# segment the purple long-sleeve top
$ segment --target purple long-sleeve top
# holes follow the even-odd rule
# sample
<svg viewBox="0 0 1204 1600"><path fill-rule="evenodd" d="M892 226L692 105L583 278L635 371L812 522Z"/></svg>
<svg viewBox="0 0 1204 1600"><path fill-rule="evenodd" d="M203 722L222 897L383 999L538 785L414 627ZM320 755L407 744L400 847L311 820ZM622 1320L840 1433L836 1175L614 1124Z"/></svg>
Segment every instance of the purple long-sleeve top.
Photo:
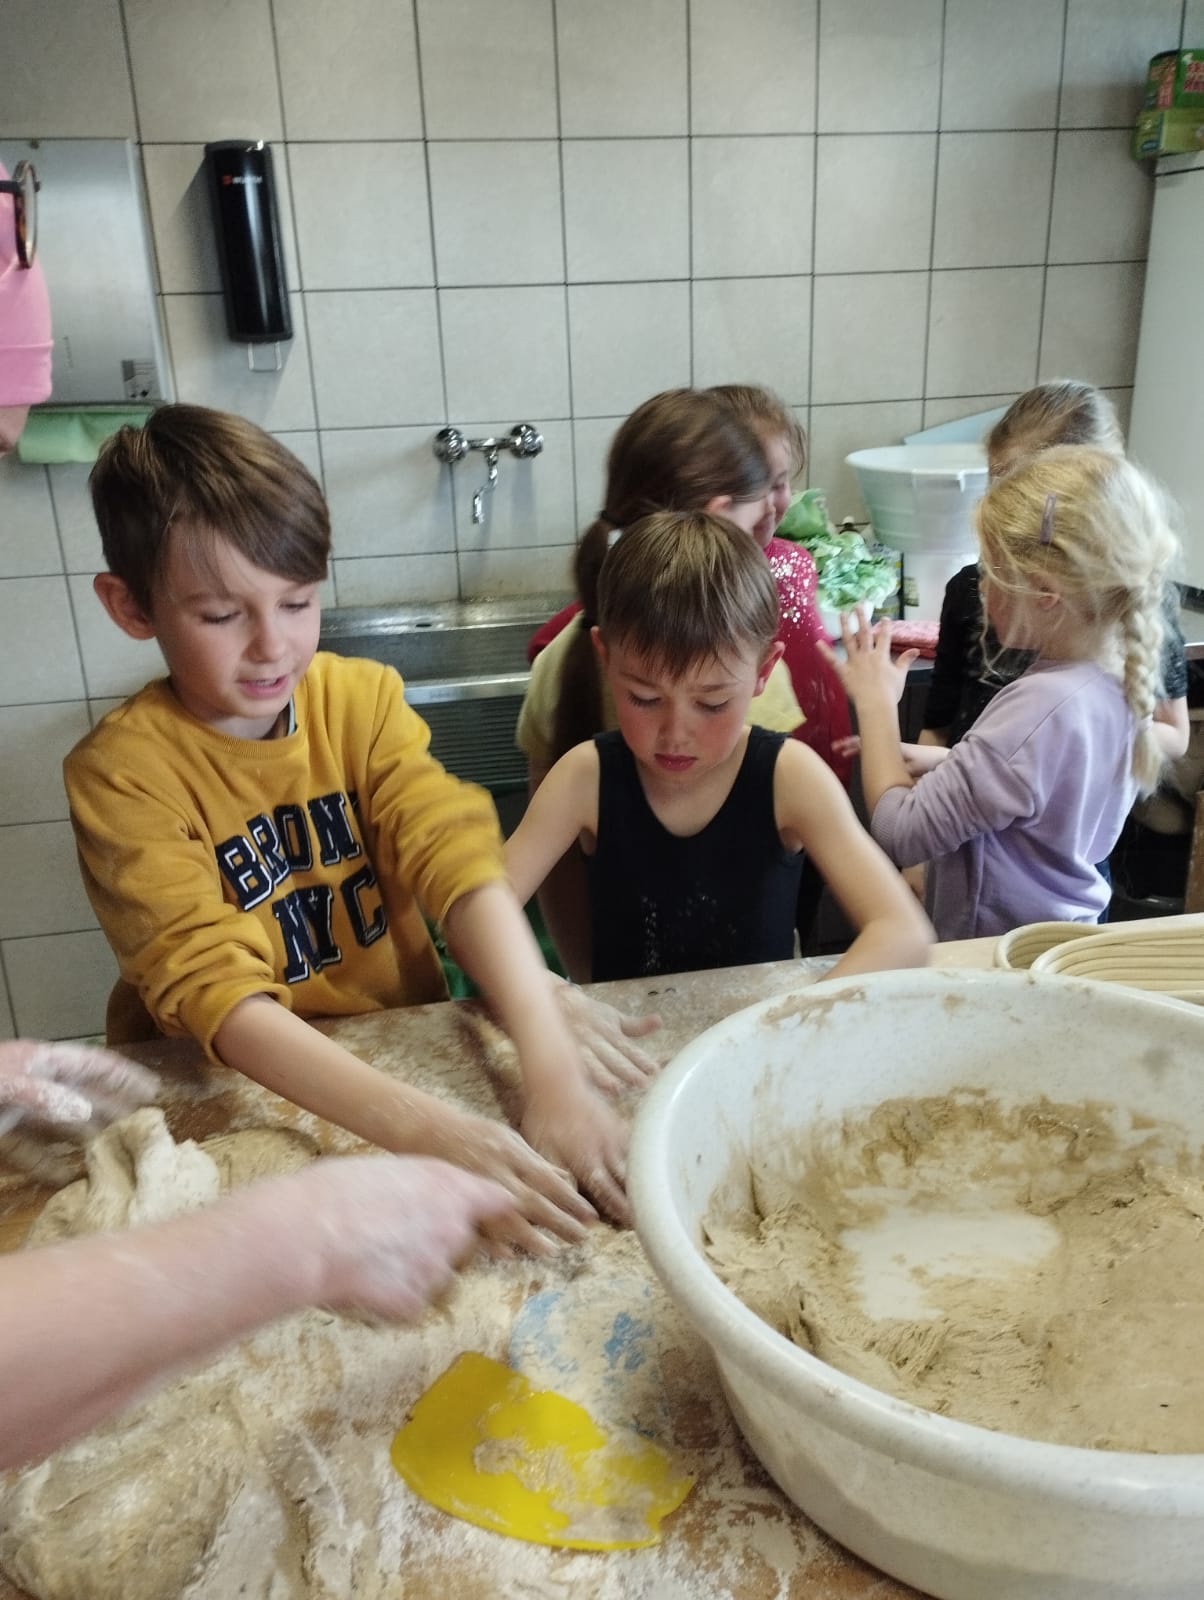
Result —
<svg viewBox="0 0 1204 1600"><path fill-rule="evenodd" d="M879 800L871 820L871 833L899 867L927 861L926 905L940 940L994 935L1037 920L1096 921L1108 902L1110 889L1097 867L1114 847L1137 790L1130 771L1136 724L1119 681L1091 662L1039 661L995 697L950 755L912 787L892 787Z"/></svg>

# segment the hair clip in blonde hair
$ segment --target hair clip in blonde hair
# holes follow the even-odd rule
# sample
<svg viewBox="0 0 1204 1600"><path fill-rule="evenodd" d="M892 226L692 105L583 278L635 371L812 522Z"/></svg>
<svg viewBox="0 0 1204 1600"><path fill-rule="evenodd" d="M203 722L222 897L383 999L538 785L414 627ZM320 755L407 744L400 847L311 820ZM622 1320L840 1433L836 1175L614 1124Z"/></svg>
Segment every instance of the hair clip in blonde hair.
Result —
<svg viewBox="0 0 1204 1600"><path fill-rule="evenodd" d="M609 530L607 537L607 548L610 549L619 539L622 535L623 529L618 527L614 527Z"/></svg>
<svg viewBox="0 0 1204 1600"><path fill-rule="evenodd" d="M1046 496L1040 528L1040 544L1049 545L1053 537L1055 512L1057 500L1056 492L1051 492Z"/></svg>

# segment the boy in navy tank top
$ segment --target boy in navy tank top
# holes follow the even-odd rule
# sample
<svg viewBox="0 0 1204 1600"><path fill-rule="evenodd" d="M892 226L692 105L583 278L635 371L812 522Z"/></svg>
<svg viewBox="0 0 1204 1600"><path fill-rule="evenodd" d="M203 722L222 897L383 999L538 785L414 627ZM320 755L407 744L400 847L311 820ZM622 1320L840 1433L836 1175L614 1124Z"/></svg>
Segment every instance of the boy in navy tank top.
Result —
<svg viewBox="0 0 1204 1600"><path fill-rule="evenodd" d="M588 863L593 980L639 977L789 958L793 952L795 906L804 851L812 858L858 933L833 975L924 964L933 934L909 890L858 821L841 783L819 757L801 742L745 725L745 713L780 656L775 580L754 540L726 519L705 513L658 512L613 536L599 582L598 621L591 634L614 698L620 728L573 747L552 767L506 847L506 868L520 900L527 900L575 841Z"/></svg>

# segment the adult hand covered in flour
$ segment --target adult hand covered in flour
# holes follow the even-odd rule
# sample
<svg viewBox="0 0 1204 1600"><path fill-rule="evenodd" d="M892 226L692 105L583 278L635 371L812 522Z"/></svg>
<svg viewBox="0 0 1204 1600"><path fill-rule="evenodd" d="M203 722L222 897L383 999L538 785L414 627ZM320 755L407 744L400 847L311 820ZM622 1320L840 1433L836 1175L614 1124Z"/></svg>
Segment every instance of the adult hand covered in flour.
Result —
<svg viewBox="0 0 1204 1600"><path fill-rule="evenodd" d="M363 1310L392 1320L409 1321L448 1286L458 1269L468 1263L495 1229L513 1229L522 1221L513 1198L500 1184L433 1158L376 1156L317 1162L303 1173L278 1181L279 1198L288 1209L301 1199L320 1261L320 1288L316 1298L334 1308Z"/></svg>
<svg viewBox="0 0 1204 1600"><path fill-rule="evenodd" d="M124 1116L156 1097L156 1080L149 1071L106 1049L58 1042L20 1039L0 1042L0 1132L6 1131L27 1115L55 1125L102 1125Z"/></svg>
<svg viewBox="0 0 1204 1600"><path fill-rule="evenodd" d="M556 993L559 1005L579 1047L586 1070L595 1087L608 1094L614 1094L628 1088L641 1088L659 1072L661 1064L634 1043L661 1028L661 1018L654 1014L643 1017L631 1017L605 1002L591 997L572 984L556 979Z"/></svg>

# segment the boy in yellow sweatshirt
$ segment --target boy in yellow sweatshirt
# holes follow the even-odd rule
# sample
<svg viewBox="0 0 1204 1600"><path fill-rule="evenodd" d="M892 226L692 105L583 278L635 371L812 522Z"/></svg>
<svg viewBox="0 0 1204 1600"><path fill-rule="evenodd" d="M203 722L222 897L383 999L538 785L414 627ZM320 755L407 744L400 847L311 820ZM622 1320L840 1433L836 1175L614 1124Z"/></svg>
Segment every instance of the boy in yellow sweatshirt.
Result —
<svg viewBox="0 0 1204 1600"><path fill-rule="evenodd" d="M555 1168L567 1169L611 1213L626 1221L623 1122L588 1082L531 931L506 880L497 817L487 792L450 776L429 753L429 733L391 667L318 652L319 595L330 548L329 513L317 482L286 448L247 420L205 408L172 404L107 440L90 480L107 568L93 585L109 616L132 638L157 640L169 671L109 715L66 757L65 780L87 892L126 979L159 1031L197 1037L212 1058L385 1149L440 1156L503 1182L527 1219L515 1243L547 1248L536 1226L576 1239L593 1210ZM517 1046L526 1091L522 1133L467 1115L370 1067L304 1020L442 999L447 993L422 910L442 925L454 955L479 985ZM111 1007L110 1043L131 1037Z"/></svg>

